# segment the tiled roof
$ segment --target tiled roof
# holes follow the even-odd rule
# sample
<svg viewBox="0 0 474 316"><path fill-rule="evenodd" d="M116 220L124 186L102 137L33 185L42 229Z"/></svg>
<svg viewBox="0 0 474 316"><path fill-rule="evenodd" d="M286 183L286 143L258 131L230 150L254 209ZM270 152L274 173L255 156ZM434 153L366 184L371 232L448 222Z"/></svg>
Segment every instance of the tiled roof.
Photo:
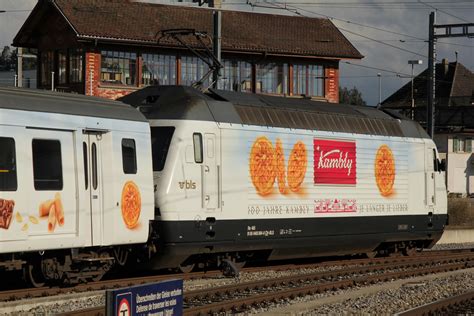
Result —
<svg viewBox="0 0 474 316"><path fill-rule="evenodd" d="M436 82L435 93L437 105L446 106L470 105L470 100L474 92L474 73L458 62L452 62L450 63L445 62L436 64ZM382 102L382 108L389 108L406 107L411 105L411 82L409 82ZM426 106L428 83L427 85L428 69L425 70L414 78L414 97L416 106Z"/></svg>
<svg viewBox="0 0 474 316"><path fill-rule="evenodd" d="M206 32L212 36L212 10L203 8L145 3L126 0L51 0L70 24L79 38L106 39L126 43L132 41L149 45L168 46L178 46L175 40L160 36L162 30L183 28ZM230 52L253 52L280 55L302 55L312 57L335 58L354 58L359 59L363 57L360 53L335 26L330 20L325 19L231 11L222 11L222 50ZM42 6L47 5L47 1L40 1L32 14Z"/></svg>

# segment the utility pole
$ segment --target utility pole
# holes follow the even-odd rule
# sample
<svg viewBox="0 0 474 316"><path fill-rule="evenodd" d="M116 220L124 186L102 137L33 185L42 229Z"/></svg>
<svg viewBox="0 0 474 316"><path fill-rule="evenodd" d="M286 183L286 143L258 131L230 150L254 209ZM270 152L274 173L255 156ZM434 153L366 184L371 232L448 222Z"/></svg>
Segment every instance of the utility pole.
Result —
<svg viewBox="0 0 474 316"><path fill-rule="evenodd" d="M418 64L422 64L422 60L410 60L409 59L408 64L410 64L412 69L411 78L411 119L414 120L415 116L414 107L415 109L414 94L414 65Z"/></svg>
<svg viewBox="0 0 474 316"><path fill-rule="evenodd" d="M428 65L428 102L426 118L428 119L426 124L428 133L431 138L434 138L435 114L435 106L434 102L435 98L435 75L436 71L435 66L436 54L435 47L436 40L434 36L434 25L436 21L436 12L431 12L429 19L429 42Z"/></svg>
<svg viewBox="0 0 474 316"><path fill-rule="evenodd" d="M22 47L18 47L17 50L17 82L16 86L21 88L22 86L23 88L23 49Z"/></svg>
<svg viewBox="0 0 474 316"><path fill-rule="evenodd" d="M435 71L436 49L436 41L438 38L453 37L470 37L474 36L474 23L454 24L436 25L436 13L431 11L429 21L429 45L428 60L429 64L428 71L428 95L427 118L427 131L430 137L434 138L435 116ZM444 30L444 34L436 34L435 30Z"/></svg>
<svg viewBox="0 0 474 316"><path fill-rule="evenodd" d="M215 69L213 75L213 88L218 88L218 83L221 73L221 60L222 62L221 53L221 25L222 13L220 9L221 7L221 0L209 0L209 7L216 8L219 10L213 10L213 50L216 60L214 63Z"/></svg>
<svg viewBox="0 0 474 316"><path fill-rule="evenodd" d="M381 73L377 73L378 79L378 84L379 90L378 97L379 101L378 99L378 105L376 106L380 107L381 105Z"/></svg>

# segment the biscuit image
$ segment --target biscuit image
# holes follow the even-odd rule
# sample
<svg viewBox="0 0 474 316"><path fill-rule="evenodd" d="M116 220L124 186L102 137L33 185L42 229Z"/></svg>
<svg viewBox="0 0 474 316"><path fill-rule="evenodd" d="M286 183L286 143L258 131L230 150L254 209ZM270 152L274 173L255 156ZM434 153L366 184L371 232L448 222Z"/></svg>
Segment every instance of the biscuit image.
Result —
<svg viewBox="0 0 474 316"><path fill-rule="evenodd" d="M127 181L124 185L122 192L121 204L122 216L125 224L127 228L131 229L135 227L138 223L141 211L141 197L139 189L137 185L132 181Z"/></svg>
<svg viewBox="0 0 474 316"><path fill-rule="evenodd" d="M276 162L277 174L278 186L280 193L285 194L286 192L286 170L284 154L282 143L280 139L276 139L276 147L275 151L276 157Z"/></svg>
<svg viewBox="0 0 474 316"><path fill-rule="evenodd" d="M381 195L387 197L393 193L393 189L395 177L395 162L393 154L391 149L386 145L381 145L378 150L376 154L375 161L375 179L379 190Z"/></svg>
<svg viewBox="0 0 474 316"><path fill-rule="evenodd" d="M251 149L249 161L249 169L252 182L257 192L261 195L267 195L272 192L277 172L275 157L275 151L270 141L264 135L256 139Z"/></svg>
<svg viewBox="0 0 474 316"><path fill-rule="evenodd" d="M288 171L287 175L288 181L288 185L291 191L298 192L304 180L306 172L307 166L307 152L305 144L301 141L298 141L294 146L290 154L288 161Z"/></svg>

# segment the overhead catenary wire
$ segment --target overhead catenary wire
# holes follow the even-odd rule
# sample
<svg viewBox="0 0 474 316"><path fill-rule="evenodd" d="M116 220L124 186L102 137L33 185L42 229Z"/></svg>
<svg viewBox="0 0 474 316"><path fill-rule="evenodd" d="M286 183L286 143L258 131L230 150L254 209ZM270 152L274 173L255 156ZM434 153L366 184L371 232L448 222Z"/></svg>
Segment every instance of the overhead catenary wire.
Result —
<svg viewBox="0 0 474 316"><path fill-rule="evenodd" d="M412 35L395 32L373 26L367 25L352 21L338 18L328 15L319 13L286 3L283 7L275 2L271 7L265 7L268 8L286 10L299 15L302 15L301 12L304 12L324 17L333 20L340 21L351 24L374 29L385 32L404 36L420 40L421 41L426 41L425 39L417 37ZM378 43L384 45L421 57L428 58L427 55L416 52L394 45L387 43L382 40L378 40L362 34L352 31L346 29L338 26L339 29L357 36L359 36ZM248 5L260 7L260 5L254 4L247 0ZM443 42L444 45L449 43ZM436 61L440 61L437 58Z"/></svg>
<svg viewBox="0 0 474 316"><path fill-rule="evenodd" d="M360 1L344 2L320 2L298 1L273 1L271 2L265 1L259 3L283 5L301 5L325 8L336 8L359 9L409 9L414 10L412 9L426 10L426 4L436 4L438 9L448 9L452 10L455 9L460 10L471 9L472 1L425 1L422 3L416 1L409 1L367 2ZM231 2L227 1L225 4L239 5L244 4L241 2ZM248 0L246 4L259 5L258 0L253 3Z"/></svg>
<svg viewBox="0 0 474 316"><path fill-rule="evenodd" d="M359 26L376 30L388 33L402 36L419 40L425 41L426 39L411 35L393 31L370 25L368 25L353 21L345 19L341 19L336 17L324 14L319 13L296 6L287 4L283 7L275 3L272 7L253 4L247 2L252 6L268 8L288 10L293 13L301 15L300 11L310 13L315 15L324 17L328 19L344 22L350 24ZM295 10L299 10L296 13Z"/></svg>
<svg viewBox="0 0 474 316"><path fill-rule="evenodd" d="M468 21L462 18L455 15L449 13L441 9L424 2L420 0L417 0L418 2L423 4L427 6L440 12L455 18L465 22L469 23L472 21Z"/></svg>

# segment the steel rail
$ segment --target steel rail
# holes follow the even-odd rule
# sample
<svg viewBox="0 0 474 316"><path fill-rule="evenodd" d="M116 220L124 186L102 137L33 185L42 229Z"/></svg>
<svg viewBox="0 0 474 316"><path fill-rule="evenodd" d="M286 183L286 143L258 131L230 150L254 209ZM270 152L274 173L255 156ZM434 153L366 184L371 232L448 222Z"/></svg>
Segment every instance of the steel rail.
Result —
<svg viewBox="0 0 474 316"><path fill-rule="evenodd" d="M380 264L361 267L350 267L346 269L332 271L312 273L260 281L249 282L237 285L224 286L212 289L191 291L185 292L183 297L184 307L184 315L200 315L222 311L232 312L258 304L331 290L369 284L403 278L468 268L474 266L474 253L457 254L442 258L435 258L429 256L394 258L389 258L379 259ZM105 305L96 308L76 311L73 315L105 315ZM377 275L356 276L358 274L369 273L378 271ZM410 270L390 272L390 270L397 268ZM260 291L260 293L245 294L241 292ZM211 303L193 306L205 300ZM344 275L350 277L340 281L340 277ZM275 287L287 287L282 290L275 290ZM214 297L220 302L212 302ZM311 282L319 282L316 284L307 285ZM297 269L301 266L290 265ZM356 275L351 277L351 272ZM70 316L71 313L64 313ZM262 293L266 289L267 293ZM399 262L398 266L395 262ZM404 259L411 258L411 260Z"/></svg>
<svg viewBox="0 0 474 316"><path fill-rule="evenodd" d="M446 314L451 314L446 312L456 306L463 305L472 301L474 301L474 290L471 290L462 294L450 297L420 306L395 314L397 316L416 316L423 315Z"/></svg>
<svg viewBox="0 0 474 316"><path fill-rule="evenodd" d="M240 298L188 308L184 308L183 315L187 316L196 315L204 315L216 313L239 312L245 311L248 307L286 299L292 299L296 297L315 294L330 290L342 289L359 285L363 285L395 279L399 279L403 278L455 270L466 268L466 263L457 263L455 264L449 264L445 266L440 266L418 269L407 271L389 273L360 277L351 280L349 279L304 286L291 289L277 290L273 290L267 293L259 294L254 294L248 297Z"/></svg>

